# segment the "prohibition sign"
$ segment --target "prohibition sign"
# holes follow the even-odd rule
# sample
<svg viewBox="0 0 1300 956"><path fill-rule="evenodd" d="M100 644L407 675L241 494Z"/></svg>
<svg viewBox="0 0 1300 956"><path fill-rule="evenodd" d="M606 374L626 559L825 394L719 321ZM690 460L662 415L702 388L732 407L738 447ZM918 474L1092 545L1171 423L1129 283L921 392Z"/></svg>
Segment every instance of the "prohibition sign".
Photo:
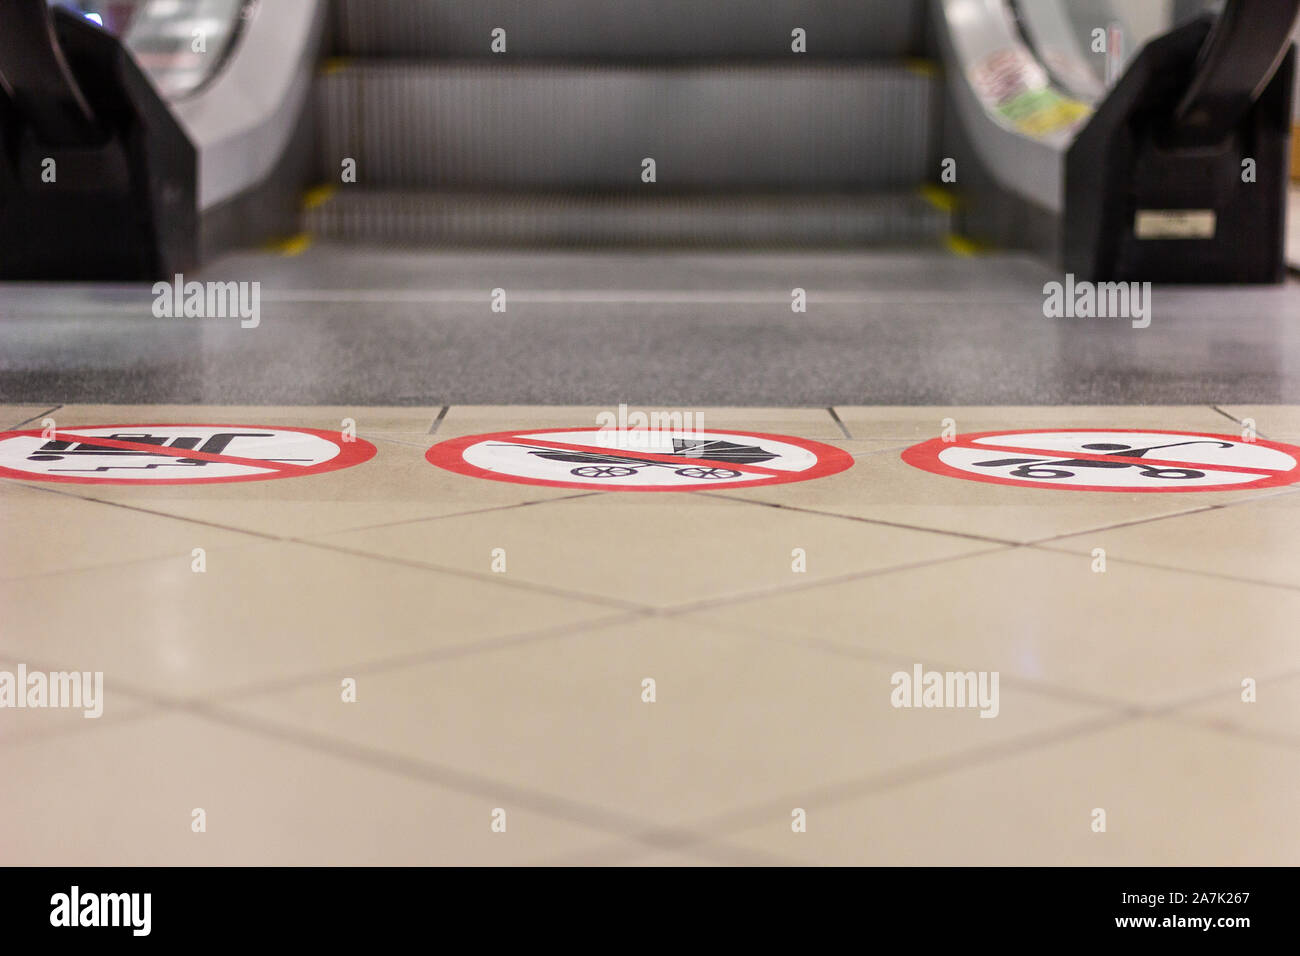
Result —
<svg viewBox="0 0 1300 956"><path fill-rule="evenodd" d="M104 484L160 485L225 483L297 477L328 472L363 463L376 455L375 446L361 439L344 440L342 433L316 429L218 424L124 424L0 432L0 477L34 481Z"/></svg>
<svg viewBox="0 0 1300 956"><path fill-rule="evenodd" d="M1260 439L1250 442L1226 435L1177 431L1128 429L1031 429L963 434L948 441L936 438L904 450L901 457L908 465L949 477L1006 485L1107 492L1208 492L1277 487L1300 481L1300 447Z"/></svg>
<svg viewBox="0 0 1300 956"><path fill-rule="evenodd" d="M521 484L589 490L675 492L705 489L753 487L810 480L835 474L852 466L853 458L841 449L808 439L743 431L620 430L595 428L553 428L509 431L464 436L439 443L428 450L426 457L431 464L463 475Z"/></svg>

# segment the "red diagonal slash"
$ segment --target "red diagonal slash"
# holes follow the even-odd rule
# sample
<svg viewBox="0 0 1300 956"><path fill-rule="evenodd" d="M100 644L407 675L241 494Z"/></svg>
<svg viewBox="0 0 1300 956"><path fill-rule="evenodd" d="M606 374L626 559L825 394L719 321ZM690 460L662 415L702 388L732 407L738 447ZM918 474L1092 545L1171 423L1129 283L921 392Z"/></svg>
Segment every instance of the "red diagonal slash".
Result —
<svg viewBox="0 0 1300 956"><path fill-rule="evenodd" d="M743 472L750 471L771 476L787 476L798 472L791 470L772 469L746 463L731 462L687 457L650 452L646 452L596 446L588 446L542 439L527 435L515 435L510 439L520 443L554 449L641 459L670 464L679 464L685 467L701 467L713 469L725 466L730 470Z"/></svg>
<svg viewBox="0 0 1300 956"><path fill-rule="evenodd" d="M1263 466L1251 467L1129 456L1118 453L1108 455L1099 453L1036 449L1007 445L970 442L959 442L956 446L974 450L1034 455L1055 459L1075 459L1088 461L1130 463L1137 465L1150 465L1160 468L1173 468L1248 474L1259 476L1288 473L1291 469L1273 469Z"/></svg>
<svg viewBox="0 0 1300 956"><path fill-rule="evenodd" d="M168 457L200 460L214 463L231 464L280 471L290 471L313 467L308 465L202 452L106 438L80 435L55 429L53 433L57 440L72 441L115 449L146 452L150 454ZM43 433L37 432L34 437L44 437Z"/></svg>

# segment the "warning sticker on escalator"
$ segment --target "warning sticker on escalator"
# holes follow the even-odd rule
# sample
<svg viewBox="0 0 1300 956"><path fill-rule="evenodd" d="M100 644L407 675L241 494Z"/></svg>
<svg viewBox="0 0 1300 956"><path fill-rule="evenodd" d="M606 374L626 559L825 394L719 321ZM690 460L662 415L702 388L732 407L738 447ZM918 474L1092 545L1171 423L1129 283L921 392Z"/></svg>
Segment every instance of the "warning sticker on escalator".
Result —
<svg viewBox="0 0 1300 956"><path fill-rule="evenodd" d="M0 477L53 482L171 485L265 480L313 475L364 463L376 454L374 445L350 435L317 429L203 424L130 424L0 432Z"/></svg>
<svg viewBox="0 0 1300 956"><path fill-rule="evenodd" d="M838 448L806 439L749 432L644 430L637 431L591 428L570 428L496 432L455 438L431 447L425 455L430 463L461 474L507 482L556 487L624 491L679 491L760 486L817 479L843 471L852 465L852 456Z"/></svg>
<svg viewBox="0 0 1300 956"><path fill-rule="evenodd" d="M1300 481L1300 447L1258 439L1248 442L1232 436L1184 432L1119 429L1090 429L1086 430L1028 430L973 433L924 442L903 451L902 460L915 467L949 477L1008 485L1059 488L1078 491L1125 492L1227 491L1282 486Z"/></svg>

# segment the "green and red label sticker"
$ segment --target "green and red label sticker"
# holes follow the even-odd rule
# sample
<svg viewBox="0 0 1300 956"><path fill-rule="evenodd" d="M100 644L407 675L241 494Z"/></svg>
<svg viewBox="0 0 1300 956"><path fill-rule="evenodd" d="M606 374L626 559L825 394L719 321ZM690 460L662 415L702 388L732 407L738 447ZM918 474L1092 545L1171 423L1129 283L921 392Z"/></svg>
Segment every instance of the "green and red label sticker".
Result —
<svg viewBox="0 0 1300 956"><path fill-rule="evenodd" d="M842 472L853 465L852 456L840 449L808 439L742 431L623 430L592 428L552 428L504 431L460 437L437 444L425 454L430 463L460 474L512 483L589 490L664 492L753 487L811 480Z"/></svg>
<svg viewBox="0 0 1300 956"><path fill-rule="evenodd" d="M1260 439L1248 442L1233 436L1176 431L1124 429L1039 429L962 434L950 440L934 439L904 450L902 459L914 467L948 477L1006 485L1104 492L1203 492L1245 490L1282 486L1300 481L1300 447Z"/></svg>
<svg viewBox="0 0 1300 956"><path fill-rule="evenodd" d="M0 477L55 482L150 485L200 484L268 480L318 474L358 465L374 457L376 450L370 442L319 429L202 424L127 424L0 432Z"/></svg>

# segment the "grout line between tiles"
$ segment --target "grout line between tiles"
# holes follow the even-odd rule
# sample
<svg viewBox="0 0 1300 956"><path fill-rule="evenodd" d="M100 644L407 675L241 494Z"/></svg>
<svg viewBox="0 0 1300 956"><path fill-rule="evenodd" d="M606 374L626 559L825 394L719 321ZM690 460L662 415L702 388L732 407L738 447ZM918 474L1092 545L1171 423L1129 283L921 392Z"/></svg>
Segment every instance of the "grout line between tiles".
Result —
<svg viewBox="0 0 1300 956"><path fill-rule="evenodd" d="M747 635L793 647L801 647L822 653L897 667L902 661L909 660L927 665L934 670L960 672L972 669L927 656L922 661L916 652L895 651L891 649L859 647L833 640L818 638L799 638L789 634L766 630L760 626L742 627L710 617L704 619L710 626L742 636ZM1023 688L1045 696L1077 704L1138 716L1152 713L1142 707L1120 699L1095 696L1089 693L1001 671L1001 684Z"/></svg>
<svg viewBox="0 0 1300 956"><path fill-rule="evenodd" d="M315 544L330 536L397 527L403 525L444 520L524 508L533 506L606 494L606 492L592 491L531 500L450 513L402 519L395 521L330 531L318 536L310 538L290 537L283 539L305 544Z"/></svg>
<svg viewBox="0 0 1300 956"><path fill-rule="evenodd" d="M64 406L61 403L56 405L36 415L10 426L6 430L11 431L16 430L32 422L45 417L57 411Z"/></svg>
<svg viewBox="0 0 1300 956"><path fill-rule="evenodd" d="M731 835L770 821L775 817L788 821L789 808L796 806L821 810L875 794L950 775L1135 722L1138 718L1122 714L1093 718L1038 734L1030 734L862 777L843 780L796 793L788 794L715 817L698 820L686 827L688 831L701 834Z"/></svg>
<svg viewBox="0 0 1300 956"><path fill-rule="evenodd" d="M692 493L701 496L729 500L747 504L828 518L844 520L880 526L972 540L987 544L1006 546L1021 546L1023 542L964 532L948 531L873 518L804 508L782 503L755 500L721 492L700 491Z"/></svg>
<svg viewBox="0 0 1300 956"><path fill-rule="evenodd" d="M74 494L60 489L38 487L33 489L95 503L241 534L271 542L295 544L326 551L418 569L439 572L489 583L623 610L648 611L652 609L642 605L611 598L563 589L455 568L354 549L306 538L277 536L272 534L231 527L200 519L185 517L128 504ZM492 510L506 510L558 499L548 499L543 501L527 502ZM80 569L70 569L59 573L74 573ZM348 530L359 531L370 529L366 527ZM574 497L584 497L592 493L583 493Z"/></svg>
<svg viewBox="0 0 1300 956"><path fill-rule="evenodd" d="M371 676L390 672L399 668L420 666L464 658L523 645L531 645L641 619L642 615L634 610L583 621L556 625L542 629L471 642L362 663L345 665L330 670L239 687L221 692L221 702L238 700L295 690L336 678L344 671L350 676L362 674ZM181 698L178 703L202 700L217 704L209 698Z"/></svg>
<svg viewBox="0 0 1300 956"><path fill-rule="evenodd" d="M63 723L59 727L8 739L0 738L0 754L10 748L16 748L30 744L40 745L65 738L87 734L103 728L116 728L122 725L165 714L171 709L166 706L140 697L140 707L123 715L107 720L102 717L97 719ZM127 692L127 696L137 696Z"/></svg>
<svg viewBox="0 0 1300 956"><path fill-rule="evenodd" d="M1204 692L1149 706L1117 698L1098 697L1090 693L1003 672L1002 683L1024 688L1047 697L1082 705L1100 708L1134 717L1150 717L1182 722L1184 710L1231 695L1233 691L1220 689ZM893 666L904 660L916 658L917 654L889 649L860 647L833 640L814 638L803 638L753 625L740 626L714 617L704 617L703 622L712 628L742 636L749 636L786 645ZM970 667L932 658L920 661L935 670L964 671ZM1271 683L1300 678L1299 668L1261 678ZM1300 738L1287 735L1284 739L1300 747ZM1215 725L1213 729L1231 732L1237 728ZM1191 722L1201 725L1202 721L1192 717ZM1244 732L1249 736L1262 735Z"/></svg>
<svg viewBox="0 0 1300 956"><path fill-rule="evenodd" d="M1202 717L1189 716L1178 718L1172 716L1161 718L1185 728L1193 727L1198 729L1211 731L1227 736L1243 738L1267 745L1281 747L1288 750L1300 751L1300 737L1290 734L1250 729Z"/></svg>
<svg viewBox="0 0 1300 956"><path fill-rule="evenodd" d="M853 437L849 430L841 419L836 410L833 406L828 406L826 410L839 428L842 433L844 438L848 439L852 439Z"/></svg>
<svg viewBox="0 0 1300 956"><path fill-rule="evenodd" d="M1208 703L1237 693L1237 689L1224 688L1216 690L1203 692L1152 708L1149 712L1155 715L1173 714L1186 709ZM1260 679L1269 682L1278 682L1290 680L1300 677L1300 667L1277 673L1270 674Z"/></svg>
<svg viewBox="0 0 1300 956"><path fill-rule="evenodd" d="M1239 584L1252 585L1290 591L1300 591L1300 584L1289 584L1282 582L1248 578L1209 571L1114 556L1107 554L1107 564L1129 565L1143 568L1230 582ZM1028 544L1026 547L1051 553L1081 557L1085 556L1086 552Z"/></svg>
<svg viewBox="0 0 1300 956"><path fill-rule="evenodd" d="M628 611L644 612L654 610L647 606L594 594L569 590L522 580L504 575L473 571L356 549L310 540L291 538L283 540L293 543L357 557L424 570L438 572L491 584Z"/></svg>
<svg viewBox="0 0 1300 956"><path fill-rule="evenodd" d="M1214 411L1224 416L1238 425L1242 426L1242 421L1216 404L1208 406ZM1256 435L1267 439L1269 437L1263 433L1256 430Z"/></svg>
<svg viewBox="0 0 1300 956"><path fill-rule="evenodd" d="M252 718L220 707L196 703L173 709L217 723L397 775L477 797L485 797L593 830L601 831L658 849L676 849L701 842L705 837L674 826L656 826L631 815L473 773L356 744Z"/></svg>
<svg viewBox="0 0 1300 956"><path fill-rule="evenodd" d="M179 551L174 555L160 554L98 564L51 569L28 574L0 575L0 584L39 581L40 579L65 575L112 570L174 559L183 561L188 566L192 560L191 552ZM265 543L260 541L249 541L208 549L208 553L225 555Z"/></svg>
<svg viewBox="0 0 1300 956"><path fill-rule="evenodd" d="M428 444L426 440L417 442L394 438L382 435L370 434L358 436L370 442L380 442L400 445L406 447L428 448Z"/></svg>
<svg viewBox="0 0 1300 956"><path fill-rule="evenodd" d="M1073 531L1025 542L1025 546L1037 546L1074 537L1107 532L1145 524L1174 519L1221 510L1235 508L1290 495L1300 494L1300 489L1290 486L1286 486L1256 493L1233 501L1210 504L1179 511L1145 517L1080 531Z"/></svg>
<svg viewBox="0 0 1300 956"><path fill-rule="evenodd" d="M929 559L921 561L849 573L830 578L821 579L740 594L701 599L683 604L651 609L650 614L655 617L674 617L699 611L714 609L748 601L752 601L826 587L887 575L892 573L916 570L961 560L1013 550L1017 545L991 547L983 550Z"/></svg>
<svg viewBox="0 0 1300 956"><path fill-rule="evenodd" d="M250 536L271 541L279 541L284 539L268 533L230 526L207 520L154 510L125 502L108 500L59 488L21 482L13 482L32 490L99 504L187 523Z"/></svg>
<svg viewBox="0 0 1300 956"><path fill-rule="evenodd" d="M1021 543L1027 547L1035 547L1044 546L1052 542L1064 540L1069 538L1103 534L1109 532L1142 525L1173 518L1204 513L1216 509L1215 505L1206 505L1181 511L1143 517L1083 530L1058 534Z"/></svg>
<svg viewBox="0 0 1300 956"><path fill-rule="evenodd" d="M436 434L442 422L448 413L450 405L443 405L437 417L426 434L431 435Z"/></svg>
<svg viewBox="0 0 1300 956"><path fill-rule="evenodd" d="M200 705L220 706L225 702L293 691L339 677L339 673L358 674L380 674L402 667L418 666L473 656L480 652L490 652L515 646L537 643L642 619L637 612L625 612L582 621L555 625L537 630L513 633L475 643L471 642L363 662L343 664L324 672L304 673L256 684L241 685L178 696L165 694L141 685L114 680L113 685L120 693L152 708L183 709ZM36 659L7 650L0 656L0 661L24 662L30 670L49 672L79 670L60 661Z"/></svg>

